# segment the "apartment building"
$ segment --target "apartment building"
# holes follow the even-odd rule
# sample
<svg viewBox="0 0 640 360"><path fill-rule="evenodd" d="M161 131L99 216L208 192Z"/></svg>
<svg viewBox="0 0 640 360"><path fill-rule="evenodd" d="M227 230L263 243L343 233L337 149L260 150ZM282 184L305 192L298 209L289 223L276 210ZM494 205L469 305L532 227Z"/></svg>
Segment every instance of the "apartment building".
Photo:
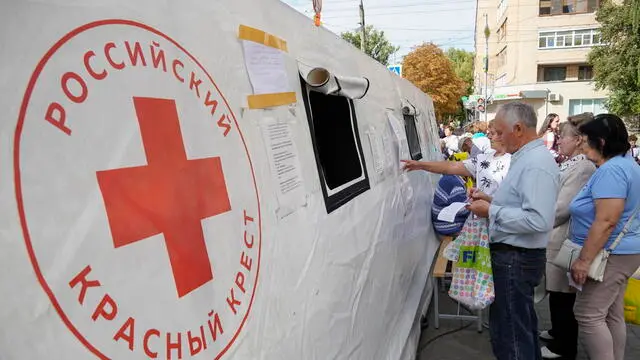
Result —
<svg viewBox="0 0 640 360"><path fill-rule="evenodd" d="M593 68L587 64L587 56L591 48L601 43L599 25L595 19L595 12L599 5L599 0L478 0L475 40L476 44L475 77L476 92L494 100L487 107L487 119L493 118L498 106L507 102L517 100L531 104L537 112L540 125L548 113L558 113L563 121L569 115L590 111L597 114L605 112L604 103L606 92L595 90L593 80ZM485 16L488 23L488 68L487 95L485 89L484 59L485 55Z"/></svg>

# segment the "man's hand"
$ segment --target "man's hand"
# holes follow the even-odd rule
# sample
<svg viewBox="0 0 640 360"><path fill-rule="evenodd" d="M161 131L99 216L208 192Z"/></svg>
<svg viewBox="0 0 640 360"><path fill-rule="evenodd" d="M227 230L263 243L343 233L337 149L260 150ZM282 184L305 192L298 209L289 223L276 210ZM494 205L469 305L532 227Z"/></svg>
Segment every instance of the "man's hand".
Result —
<svg viewBox="0 0 640 360"><path fill-rule="evenodd" d="M583 259L579 258L572 264L571 270L571 275L574 281L578 285L583 285L586 281L588 277L588 273L591 265L591 263Z"/></svg>
<svg viewBox="0 0 640 360"><path fill-rule="evenodd" d="M482 200L487 201L485 202L491 203L492 201L492 197L480 191L476 188L470 188L468 191L468 196L471 201Z"/></svg>
<svg viewBox="0 0 640 360"><path fill-rule="evenodd" d="M484 218L488 218L489 216L489 212L490 204L488 201L484 200L475 200L470 204L465 207L477 216Z"/></svg>
<svg viewBox="0 0 640 360"><path fill-rule="evenodd" d="M420 161L408 160L402 160L400 161L404 164L403 169L407 171L422 170L423 170L423 167L421 162Z"/></svg>

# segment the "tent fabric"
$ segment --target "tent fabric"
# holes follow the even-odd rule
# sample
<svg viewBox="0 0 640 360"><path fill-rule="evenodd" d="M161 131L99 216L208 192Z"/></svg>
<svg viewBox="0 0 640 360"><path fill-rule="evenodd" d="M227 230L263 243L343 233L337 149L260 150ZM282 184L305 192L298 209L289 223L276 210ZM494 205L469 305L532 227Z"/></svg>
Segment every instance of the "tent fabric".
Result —
<svg viewBox="0 0 640 360"><path fill-rule="evenodd" d="M300 359L415 360L422 316L427 312L433 287L428 274L439 244L429 216L438 175L402 171L400 154L409 154L404 126L390 125L388 111L401 120L403 98L416 107L415 127L424 161L441 160L433 101L424 93L325 28L318 27L280 0L159 1L155 0L51 1L4 0L0 8L0 39L0 61L3 77L0 86L0 215L0 294L0 356L3 360L132 359L158 358L260 360ZM369 188L328 213L314 137L331 138L330 127L317 132L309 122L303 93L310 89L348 97L354 138L359 138L358 161L369 177ZM246 58L238 28L243 24L286 41L287 53L264 52L280 84L295 95L296 103L264 109L247 109L246 98L254 93L245 61L259 58ZM313 87L300 81L299 61L325 70L333 81Z"/></svg>
<svg viewBox="0 0 640 360"><path fill-rule="evenodd" d="M406 99L402 99L402 109L403 115L408 115L415 116L419 115L419 110L410 102Z"/></svg>
<svg viewBox="0 0 640 360"><path fill-rule="evenodd" d="M331 95L343 96L352 99L360 99L365 96L369 89L370 83L368 79L364 77L345 76L337 75L322 67L313 67L299 62L299 73L303 80L310 86L311 90Z"/></svg>

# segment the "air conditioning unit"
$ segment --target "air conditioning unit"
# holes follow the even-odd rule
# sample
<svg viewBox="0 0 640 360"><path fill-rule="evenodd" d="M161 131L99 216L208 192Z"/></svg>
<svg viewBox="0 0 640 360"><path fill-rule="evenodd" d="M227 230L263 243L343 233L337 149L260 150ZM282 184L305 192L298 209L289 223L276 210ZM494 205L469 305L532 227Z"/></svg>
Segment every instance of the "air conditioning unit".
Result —
<svg viewBox="0 0 640 360"><path fill-rule="evenodd" d="M549 93L548 98L549 101L552 102L557 102L561 100L561 97L559 93Z"/></svg>

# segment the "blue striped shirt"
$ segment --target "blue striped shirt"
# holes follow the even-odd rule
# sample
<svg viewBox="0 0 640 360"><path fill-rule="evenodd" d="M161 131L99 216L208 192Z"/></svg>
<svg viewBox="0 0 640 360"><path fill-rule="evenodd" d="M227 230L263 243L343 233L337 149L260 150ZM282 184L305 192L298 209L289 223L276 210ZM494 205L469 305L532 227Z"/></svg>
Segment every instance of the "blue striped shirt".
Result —
<svg viewBox="0 0 640 360"><path fill-rule="evenodd" d="M432 222L437 233L443 235L451 235L459 233L462 229L465 221L470 212L466 209L461 210L456 216L453 223L437 220L439 214L444 207L448 206L454 202L465 202L467 198L467 194L464 181L460 176L450 175L443 175L439 182L434 195L433 205L431 210L432 214Z"/></svg>

